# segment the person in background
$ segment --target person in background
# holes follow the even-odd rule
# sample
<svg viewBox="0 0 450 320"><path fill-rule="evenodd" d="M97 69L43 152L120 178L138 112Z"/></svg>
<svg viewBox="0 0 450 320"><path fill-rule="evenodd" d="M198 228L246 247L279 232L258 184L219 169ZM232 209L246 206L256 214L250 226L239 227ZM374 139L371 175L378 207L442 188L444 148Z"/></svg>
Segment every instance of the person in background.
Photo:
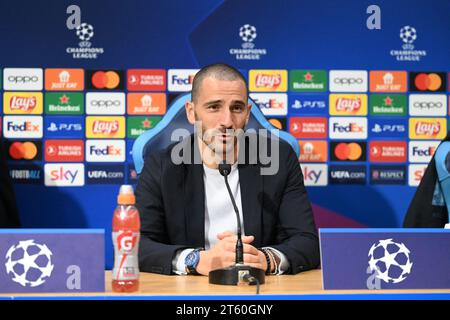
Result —
<svg viewBox="0 0 450 320"><path fill-rule="evenodd" d="M19 213L17 208L15 196L12 184L10 180L6 159L5 149L4 145L4 140L0 138L0 228L13 228L20 227Z"/></svg>

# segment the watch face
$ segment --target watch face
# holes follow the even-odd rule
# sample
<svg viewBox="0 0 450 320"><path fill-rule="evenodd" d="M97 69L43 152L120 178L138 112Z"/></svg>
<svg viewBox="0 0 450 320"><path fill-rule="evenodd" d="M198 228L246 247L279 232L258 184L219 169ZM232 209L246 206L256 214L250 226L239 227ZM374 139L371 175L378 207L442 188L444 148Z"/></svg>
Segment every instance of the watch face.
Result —
<svg viewBox="0 0 450 320"><path fill-rule="evenodd" d="M185 265L188 267L196 267L197 263L198 265L199 256L199 252L195 250L187 255L185 261Z"/></svg>

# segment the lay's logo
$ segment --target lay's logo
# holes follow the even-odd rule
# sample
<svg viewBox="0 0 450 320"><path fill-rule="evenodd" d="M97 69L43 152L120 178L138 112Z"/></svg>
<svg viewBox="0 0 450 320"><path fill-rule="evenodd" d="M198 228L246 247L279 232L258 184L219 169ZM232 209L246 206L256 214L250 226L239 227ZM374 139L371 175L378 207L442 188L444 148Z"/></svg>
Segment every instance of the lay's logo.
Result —
<svg viewBox="0 0 450 320"><path fill-rule="evenodd" d="M87 130L86 135L87 138L125 138L125 117L91 117L87 116L86 119L86 126Z"/></svg>
<svg viewBox="0 0 450 320"><path fill-rule="evenodd" d="M249 76L250 82L250 91L270 92L281 91L287 91L287 70L250 70Z"/></svg>
<svg viewBox="0 0 450 320"><path fill-rule="evenodd" d="M38 92L30 92L26 93L14 92L4 92L4 110L5 114L43 114L43 98L42 93Z"/></svg>
<svg viewBox="0 0 450 320"><path fill-rule="evenodd" d="M367 94L355 94L351 95L347 94L331 94L329 103L330 107L330 115L367 115Z"/></svg>
<svg viewBox="0 0 450 320"><path fill-rule="evenodd" d="M440 140L444 138L447 132L446 127L446 119L442 118L410 118L409 129L410 127L410 139L438 139Z"/></svg>

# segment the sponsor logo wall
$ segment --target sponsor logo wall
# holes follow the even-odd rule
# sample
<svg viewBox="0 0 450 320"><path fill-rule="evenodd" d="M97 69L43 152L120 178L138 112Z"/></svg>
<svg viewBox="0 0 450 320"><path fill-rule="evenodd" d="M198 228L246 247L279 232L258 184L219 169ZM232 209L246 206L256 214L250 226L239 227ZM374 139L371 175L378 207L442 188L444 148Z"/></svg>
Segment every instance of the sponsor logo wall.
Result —
<svg viewBox="0 0 450 320"><path fill-rule="evenodd" d="M361 70L315 70L252 69L242 70L248 81L250 96L273 126L289 132L298 140L301 151L300 160L306 185L313 187L347 184L407 185L417 186L440 141L446 136L449 111L448 73L443 71ZM169 107L168 96L190 91L193 78L198 69L110 69L90 70L67 68L14 68L4 67L1 71L2 106L0 112L1 135L7 140L7 151L11 177L15 183L42 184L46 186L77 187L87 184L107 184L136 183L136 177L130 153L134 140L141 134L159 123Z"/></svg>

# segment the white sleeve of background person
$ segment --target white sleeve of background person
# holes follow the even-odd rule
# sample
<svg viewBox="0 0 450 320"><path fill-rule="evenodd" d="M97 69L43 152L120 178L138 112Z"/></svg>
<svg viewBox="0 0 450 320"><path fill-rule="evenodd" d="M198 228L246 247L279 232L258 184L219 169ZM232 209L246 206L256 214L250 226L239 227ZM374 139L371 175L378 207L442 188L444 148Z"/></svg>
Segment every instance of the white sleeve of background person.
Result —
<svg viewBox="0 0 450 320"><path fill-rule="evenodd" d="M178 252L172 262L172 269L175 274L182 275L186 275L185 263L185 259L188 254L194 250L195 249L185 249L183 250Z"/></svg>

